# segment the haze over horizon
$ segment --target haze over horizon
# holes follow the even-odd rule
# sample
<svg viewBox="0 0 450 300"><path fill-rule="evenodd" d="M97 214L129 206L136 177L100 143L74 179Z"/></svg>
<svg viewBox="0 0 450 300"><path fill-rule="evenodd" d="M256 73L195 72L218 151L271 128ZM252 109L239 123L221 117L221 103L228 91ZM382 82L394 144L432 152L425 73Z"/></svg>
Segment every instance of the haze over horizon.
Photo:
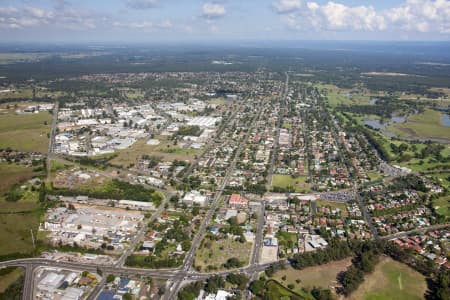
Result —
<svg viewBox="0 0 450 300"><path fill-rule="evenodd" d="M97 41L104 42L113 41L136 42L175 41L189 41L204 40L213 41L236 40L351 40L400 41L450 41L450 0L427 0L361 1L347 0L325 1L277 0L246 1L228 0L195 0L189 1L167 0L145 0L77 1L55 0L21 1L1 0L0 5L0 34L3 42L76 42Z"/></svg>

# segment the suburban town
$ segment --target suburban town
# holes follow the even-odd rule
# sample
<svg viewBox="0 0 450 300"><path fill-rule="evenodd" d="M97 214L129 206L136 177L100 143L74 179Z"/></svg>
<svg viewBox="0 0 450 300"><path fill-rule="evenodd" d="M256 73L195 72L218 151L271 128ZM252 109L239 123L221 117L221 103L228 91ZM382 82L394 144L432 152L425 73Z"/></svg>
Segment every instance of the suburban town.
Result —
<svg viewBox="0 0 450 300"><path fill-rule="evenodd" d="M18 151L8 148L1 151L2 162L26 166L44 165L45 176L34 176L23 182L14 190L8 192L7 197L29 197L36 192L45 211L36 230L31 229L34 248L41 253L34 258L6 260L0 263L1 267L21 266L25 268L23 299L236 299L260 297L264 294L257 286L276 282L277 273L314 264L304 259L317 260L316 252L328 255L331 248L357 242L362 244L377 241L390 251L410 251L405 261L431 269L450 269L448 219L432 205L433 199L447 196L448 186L409 168L388 162L364 130L349 130L350 115L332 110L325 89L310 84L294 73L273 73L261 70L255 73L232 72L221 74L209 73L176 73L102 74L70 78L69 81L111 82L130 86L143 80L161 81L173 77L186 83L180 88L142 90L122 87L117 91L132 101L121 101L114 97L79 97L76 102L26 103L15 106L15 113L22 115L50 114L47 153ZM301 289L300 299L309 293L339 294L346 286L339 283L330 288ZM297 291L293 283L286 288ZM217 92L232 89L233 93Z"/></svg>
<svg viewBox="0 0 450 300"><path fill-rule="evenodd" d="M0 300L450 300L450 0L398 0L394 1L310 0L185 0L181 1L137 0L79 1L70 0L1 0L0 13Z"/></svg>

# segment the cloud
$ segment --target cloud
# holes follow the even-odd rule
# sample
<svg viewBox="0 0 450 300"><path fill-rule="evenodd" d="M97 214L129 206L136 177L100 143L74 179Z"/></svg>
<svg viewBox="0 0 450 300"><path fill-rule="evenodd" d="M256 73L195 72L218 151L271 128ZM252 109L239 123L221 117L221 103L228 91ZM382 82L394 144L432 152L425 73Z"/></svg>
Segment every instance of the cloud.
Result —
<svg viewBox="0 0 450 300"><path fill-rule="evenodd" d="M56 25L63 28L76 30L93 29L97 27L97 20L102 19L97 15L83 10L58 6L53 10L48 10L32 6L27 6L20 8L8 8L0 7L0 28L19 29L29 27L33 27L51 25Z"/></svg>
<svg viewBox="0 0 450 300"><path fill-rule="evenodd" d="M118 28L127 29L137 30L142 31L151 31L162 30L166 30L170 29L174 27L173 23L169 20L164 20L164 21L157 23L155 23L151 21L146 21L124 22L126 23L120 22L114 22L113 25L114 26Z"/></svg>
<svg viewBox="0 0 450 300"><path fill-rule="evenodd" d="M127 0L126 4L129 8L141 10L139 9L149 9L153 8L159 4L159 0Z"/></svg>
<svg viewBox="0 0 450 300"><path fill-rule="evenodd" d="M289 13L299 9L302 7L302 4L301 0L278 0L272 4L273 7L276 11L277 12L281 14Z"/></svg>
<svg viewBox="0 0 450 300"><path fill-rule="evenodd" d="M392 24L405 31L410 31L427 32L436 31L440 33L450 33L450 1L442 0L431 1L431 0L408 0L398 7L393 8L386 11L385 14L388 19Z"/></svg>
<svg viewBox="0 0 450 300"><path fill-rule="evenodd" d="M382 31L425 32L450 33L450 1L446 0L407 0L400 5L389 9L381 10L377 10L372 6L349 6L339 3L331 1L325 4L320 4L316 2L308 2L305 4L298 3L301 1L287 0L280 0L273 4L277 12L282 15L281 19L288 28L296 30L337 31Z"/></svg>
<svg viewBox="0 0 450 300"><path fill-rule="evenodd" d="M226 9L225 8L222 4L206 2L202 7L202 16L206 18L211 19L223 17L226 13Z"/></svg>

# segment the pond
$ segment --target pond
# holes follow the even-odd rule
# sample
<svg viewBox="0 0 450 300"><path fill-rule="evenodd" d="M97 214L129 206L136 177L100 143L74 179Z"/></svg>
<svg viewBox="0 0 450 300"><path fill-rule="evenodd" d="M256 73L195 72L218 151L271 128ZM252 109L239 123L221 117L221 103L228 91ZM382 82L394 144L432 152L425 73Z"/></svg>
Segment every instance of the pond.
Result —
<svg viewBox="0 0 450 300"><path fill-rule="evenodd" d="M375 129L382 130L386 129L386 128L388 124L386 123L381 123L380 120L377 120L366 118L364 120L365 125L369 126Z"/></svg>
<svg viewBox="0 0 450 300"><path fill-rule="evenodd" d="M441 124L444 126L449 126L450 128L450 116L447 114L442 114L441 117Z"/></svg>

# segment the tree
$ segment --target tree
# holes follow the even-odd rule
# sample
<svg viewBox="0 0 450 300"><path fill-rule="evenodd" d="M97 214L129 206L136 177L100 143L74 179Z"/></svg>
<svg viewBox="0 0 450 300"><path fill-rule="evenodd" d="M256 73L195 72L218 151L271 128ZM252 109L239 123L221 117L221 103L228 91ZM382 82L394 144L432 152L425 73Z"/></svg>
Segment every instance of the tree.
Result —
<svg viewBox="0 0 450 300"><path fill-rule="evenodd" d="M131 294L129 293L125 293L122 298L124 300L132 300L133 298Z"/></svg>
<svg viewBox="0 0 450 300"><path fill-rule="evenodd" d="M106 281L108 283L110 283L114 281L115 279L115 275L111 274L108 274Z"/></svg>
<svg viewBox="0 0 450 300"><path fill-rule="evenodd" d="M182 250L184 251L188 251L191 247L192 244L190 240L183 240L181 243Z"/></svg>
<svg viewBox="0 0 450 300"><path fill-rule="evenodd" d="M216 294L219 288L223 288L225 286L225 282L223 278L220 276L213 276L209 278L205 287L205 290L207 293Z"/></svg>
<svg viewBox="0 0 450 300"><path fill-rule="evenodd" d="M238 289L243 290L245 289L249 280L248 279L244 274L229 274L226 279L226 281L232 284L234 284L238 286Z"/></svg>
<svg viewBox="0 0 450 300"><path fill-rule="evenodd" d="M46 199L46 189L44 181L43 183L42 181L40 186L39 193L39 200L40 202L44 202Z"/></svg>
<svg viewBox="0 0 450 300"><path fill-rule="evenodd" d="M332 300L333 298L333 294L332 296L331 290L327 289L313 288L311 292L312 296L317 300Z"/></svg>
<svg viewBox="0 0 450 300"><path fill-rule="evenodd" d="M262 295L262 294L264 291L265 282L261 280L255 280L250 283L249 290L255 295Z"/></svg>

